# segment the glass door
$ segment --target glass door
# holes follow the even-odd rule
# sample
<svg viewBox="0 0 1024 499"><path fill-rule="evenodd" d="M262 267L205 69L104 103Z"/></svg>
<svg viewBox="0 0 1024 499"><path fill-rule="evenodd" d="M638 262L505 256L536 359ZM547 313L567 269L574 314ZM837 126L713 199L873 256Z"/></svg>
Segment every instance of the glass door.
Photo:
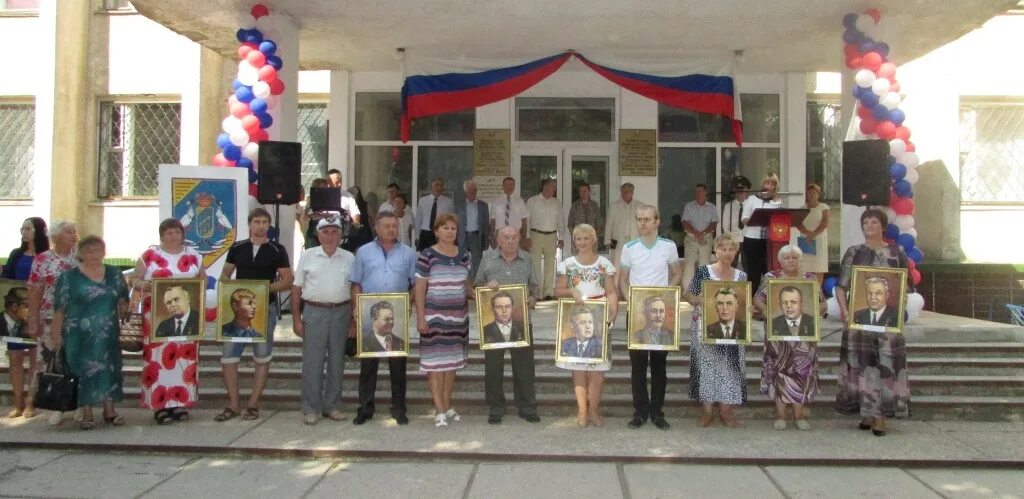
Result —
<svg viewBox="0 0 1024 499"><path fill-rule="evenodd" d="M573 203L580 199L580 186L585 183L589 185L589 193L590 199L596 202L599 208L601 222L595 227L598 237L598 252L606 252L604 237L604 228L603 224L610 200L610 175L612 155L606 150L601 150L586 148L567 148L564 152L563 170L560 178L569 180L560 182L559 188L562 194L564 212L567 217ZM611 191L617 193L617 189Z"/></svg>

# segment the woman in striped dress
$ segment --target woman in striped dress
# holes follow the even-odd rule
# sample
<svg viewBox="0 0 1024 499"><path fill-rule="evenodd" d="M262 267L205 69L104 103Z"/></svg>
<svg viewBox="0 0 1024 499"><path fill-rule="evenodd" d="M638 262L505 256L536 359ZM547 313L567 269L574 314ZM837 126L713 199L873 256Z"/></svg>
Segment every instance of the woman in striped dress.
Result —
<svg viewBox="0 0 1024 499"><path fill-rule="evenodd" d="M456 371L466 367L468 344L468 304L473 288L470 278L471 256L456 245L458 221L457 217L451 214L437 215L433 228L438 240L436 244L421 251L416 268L415 303L417 314L417 328L420 334L420 370L427 373L427 380L435 408L435 427L448 426L448 421L460 421L460 416L452 407L452 396Z"/></svg>

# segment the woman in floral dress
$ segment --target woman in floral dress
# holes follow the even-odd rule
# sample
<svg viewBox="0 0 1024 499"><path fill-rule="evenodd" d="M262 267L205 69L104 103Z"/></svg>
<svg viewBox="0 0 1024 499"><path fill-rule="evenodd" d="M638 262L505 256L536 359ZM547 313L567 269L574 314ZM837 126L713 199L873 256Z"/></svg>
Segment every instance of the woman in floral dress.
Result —
<svg viewBox="0 0 1024 499"><path fill-rule="evenodd" d="M201 255L194 249L184 244L184 227L177 219L168 218L159 225L160 244L149 247L139 259L132 275L133 287L139 288L146 294L143 300L143 337L142 406L154 411L154 419L161 425L189 419L189 409L196 407L198 391L198 341L167 341L160 343L151 342L153 326L150 322L150 311L153 297L149 295L152 279L171 278L206 278ZM205 313L201 309L191 313Z"/></svg>

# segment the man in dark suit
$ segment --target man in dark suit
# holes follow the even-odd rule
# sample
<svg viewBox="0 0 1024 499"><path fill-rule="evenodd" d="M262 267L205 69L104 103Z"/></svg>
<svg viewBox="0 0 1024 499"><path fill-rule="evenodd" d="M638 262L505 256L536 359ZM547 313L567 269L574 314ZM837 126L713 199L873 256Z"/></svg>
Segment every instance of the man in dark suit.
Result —
<svg viewBox="0 0 1024 499"><path fill-rule="evenodd" d="M254 293L247 289L241 288L234 290L230 296L230 305L234 314L234 319L230 322L222 326L222 337L230 338L234 337L245 338L262 338L264 334L255 328L252 323L256 316L257 309L256 302L256 297Z"/></svg>
<svg viewBox="0 0 1024 499"><path fill-rule="evenodd" d="M404 340L393 333L395 322L395 313L392 303L385 301L380 301L370 307L371 330L363 335L362 342L363 352L400 352L405 350Z"/></svg>
<svg viewBox="0 0 1024 499"><path fill-rule="evenodd" d="M191 313L189 292L180 285L173 285L166 289L163 296L163 303L170 317L160 322L156 330L156 337L175 337L198 336L198 319L196 315Z"/></svg>
<svg viewBox="0 0 1024 499"><path fill-rule="evenodd" d="M644 303L644 314L646 322L644 328L633 333L632 343L643 345L672 345L675 340L673 333L668 329L664 327L666 316L667 305L663 297L655 295L645 298Z"/></svg>
<svg viewBox="0 0 1024 499"><path fill-rule="evenodd" d="M0 320L0 336L10 339L7 347L9 352L15 352L32 347L33 340L28 336L26 326L29 310L28 306L29 296L27 287L12 287L4 297L4 307L3 320ZM18 343L28 344L26 348L18 348Z"/></svg>
<svg viewBox="0 0 1024 499"><path fill-rule="evenodd" d="M870 277L865 280L864 288L866 293L866 300L868 307L854 312L853 319L855 324L893 327L897 327L898 323L897 312L895 308L887 306L890 294L888 281L880 277Z"/></svg>
<svg viewBox="0 0 1024 499"><path fill-rule="evenodd" d="M595 337L595 324L593 312L585 307L578 307L571 313L570 322L575 336L561 342L561 355L567 357L594 359L602 359L602 344L600 338Z"/></svg>
<svg viewBox="0 0 1024 499"><path fill-rule="evenodd" d="M812 316L802 312L803 302L803 296L801 290L794 286L786 285L779 292L779 299L781 314L772 318L772 334L782 336L814 336L814 320Z"/></svg>
<svg viewBox="0 0 1024 499"><path fill-rule="evenodd" d="M495 321L486 325L483 330L485 343L500 343L525 341L525 331L524 324L520 321L514 321L512 317L514 308L514 301L511 295L504 291L500 291L491 296L491 305L494 313Z"/></svg>
<svg viewBox="0 0 1024 499"><path fill-rule="evenodd" d="M463 186L466 196L465 204L459 208L457 213L460 225L458 233L458 246L468 252L472 256L471 279L473 279L480 264L483 251L488 248L489 244L488 226L490 217L488 204L477 198L477 184L471 179L464 182Z"/></svg>
<svg viewBox="0 0 1024 499"><path fill-rule="evenodd" d="M722 287L718 291L714 296L715 300L714 304L720 321L708 325L706 331L706 337L710 339L725 339L734 340L745 339L746 331L746 321L736 320L736 315L739 308L739 301L736 291L730 287Z"/></svg>

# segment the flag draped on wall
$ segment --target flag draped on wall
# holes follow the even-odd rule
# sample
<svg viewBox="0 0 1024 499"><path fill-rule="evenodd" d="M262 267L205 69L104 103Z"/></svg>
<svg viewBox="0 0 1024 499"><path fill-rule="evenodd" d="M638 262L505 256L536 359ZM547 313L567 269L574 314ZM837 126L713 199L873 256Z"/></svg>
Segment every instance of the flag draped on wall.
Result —
<svg viewBox="0 0 1024 499"><path fill-rule="evenodd" d="M474 108L512 97L530 88L558 70L572 57L576 57L585 65L613 83L663 104L680 109L723 116L732 120L732 131L737 145L742 145L742 119L732 62L717 65L699 64L682 65L663 61L651 64L619 61L602 65L575 52L566 52L526 63L493 69L495 62L468 60L447 61L420 59L406 67L407 74L402 90L403 109L401 127L403 143L409 139L409 125L414 119Z"/></svg>

